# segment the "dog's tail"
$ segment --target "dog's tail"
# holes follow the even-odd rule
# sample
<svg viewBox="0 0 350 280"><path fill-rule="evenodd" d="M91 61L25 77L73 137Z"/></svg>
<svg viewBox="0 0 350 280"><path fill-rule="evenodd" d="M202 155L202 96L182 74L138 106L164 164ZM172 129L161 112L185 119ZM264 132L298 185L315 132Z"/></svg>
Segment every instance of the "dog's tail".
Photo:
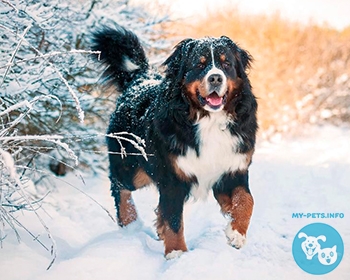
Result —
<svg viewBox="0 0 350 280"><path fill-rule="evenodd" d="M116 28L112 28L104 26L92 34L92 51L101 51L99 58L106 66L103 76L107 82L110 82L117 86L118 90L123 91L132 80L133 80L137 73L145 72L148 68L148 62L145 53L137 36L132 32L116 24Z"/></svg>

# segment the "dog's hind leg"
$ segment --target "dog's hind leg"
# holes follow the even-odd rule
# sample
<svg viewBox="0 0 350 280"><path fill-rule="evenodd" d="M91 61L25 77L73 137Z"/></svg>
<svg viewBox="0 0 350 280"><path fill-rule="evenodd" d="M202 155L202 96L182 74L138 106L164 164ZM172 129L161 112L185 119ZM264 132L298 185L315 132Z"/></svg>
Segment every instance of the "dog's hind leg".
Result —
<svg viewBox="0 0 350 280"><path fill-rule="evenodd" d="M137 218L137 214L135 206L131 195L131 191L127 189L120 183L114 178L110 178L111 180L111 188L112 196L114 197L115 207L116 207L118 224L122 227L126 226L131 223L135 221Z"/></svg>

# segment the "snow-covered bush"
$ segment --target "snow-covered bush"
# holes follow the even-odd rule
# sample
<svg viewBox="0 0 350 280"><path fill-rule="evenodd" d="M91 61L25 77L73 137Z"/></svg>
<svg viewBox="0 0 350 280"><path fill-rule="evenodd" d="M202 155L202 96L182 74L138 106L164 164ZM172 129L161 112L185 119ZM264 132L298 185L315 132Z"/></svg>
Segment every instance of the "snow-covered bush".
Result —
<svg viewBox="0 0 350 280"><path fill-rule="evenodd" d="M42 192L31 193L29 186L39 182L45 186L45 178L52 178L49 168L57 175L63 175L67 168L83 167L94 171L105 166L107 153L104 147L105 137L104 132L107 125L110 113L114 108L115 97L110 91L98 89L95 85L101 71L91 59L92 53L89 49L89 33L102 24L112 25L116 22L136 31L149 52L156 51L166 46L160 29L153 28L165 21L167 17L157 18L151 16L141 8L128 5L128 1L99 1L95 0L85 1L49 0L45 1L33 0L18 0L14 1L0 0L0 221L0 244L3 240L6 223L14 229L18 224L12 213L18 210L34 210L40 206L41 198L46 194ZM122 141L132 141L140 147L140 154L144 153L141 139L134 135L124 134L110 136L120 138L121 148L121 155L125 155L122 145ZM47 185L52 188L52 180L46 180ZM54 241L52 247L54 252Z"/></svg>
<svg viewBox="0 0 350 280"><path fill-rule="evenodd" d="M7 1L0 1L0 28L1 32L0 42L1 46L0 69L1 111L22 102L27 102L31 104L30 112L12 127L12 133L24 135L50 134L57 133L64 135L65 140L75 152L79 155L80 163L90 167L96 167L102 161L92 155L94 151L100 151L104 141L104 137L96 137L97 133L103 131L108 119L109 113L114 107L114 98L109 99L105 93L94 90L93 86L97 80L99 72L95 71L96 66L88 59L89 49L88 37L91 30L102 24L112 25L116 21L121 24L136 30L150 49L162 47L163 40L154 41L161 35L159 30L153 30L155 24L163 22L166 18L152 18L140 8L128 6L126 1L68 1L50 0L45 2L34 0L20 0L12 4ZM26 112L29 108L25 106L19 106L14 110L8 113L3 121L3 125L13 122L19 114ZM69 165L73 164L66 155L61 153L59 160L67 161ZM32 148L25 147L20 154L32 154ZM51 143L47 148L39 151L45 153L54 148ZM37 160L35 156L32 165Z"/></svg>

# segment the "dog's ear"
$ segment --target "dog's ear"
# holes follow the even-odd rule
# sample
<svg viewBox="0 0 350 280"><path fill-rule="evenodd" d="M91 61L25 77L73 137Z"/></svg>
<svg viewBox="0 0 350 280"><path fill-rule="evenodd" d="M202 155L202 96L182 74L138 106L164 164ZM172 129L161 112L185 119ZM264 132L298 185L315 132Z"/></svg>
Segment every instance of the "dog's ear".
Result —
<svg viewBox="0 0 350 280"><path fill-rule="evenodd" d="M162 65L167 67L166 68L165 72L167 77L178 80L183 78L185 65L186 63L186 59L188 56L194 45L194 40L189 38L184 40L183 40L175 46L175 49L173 53L164 61Z"/></svg>
<svg viewBox="0 0 350 280"><path fill-rule="evenodd" d="M321 235L317 237L316 240L322 240L324 243L326 241L326 237L323 235Z"/></svg>
<svg viewBox="0 0 350 280"><path fill-rule="evenodd" d="M247 51L242 49L229 38L226 36L221 36L221 38L227 45L232 51L237 61L237 67L236 69L239 77L243 79L247 79L246 70L248 70L251 66L251 62L253 61L253 57Z"/></svg>
<svg viewBox="0 0 350 280"><path fill-rule="evenodd" d="M245 50L244 50L237 46L237 52L238 60L242 63L242 67L245 71L251 67L251 63L253 60L252 56Z"/></svg>
<svg viewBox="0 0 350 280"><path fill-rule="evenodd" d="M308 238L308 237L304 232L300 232L298 235L298 238Z"/></svg>

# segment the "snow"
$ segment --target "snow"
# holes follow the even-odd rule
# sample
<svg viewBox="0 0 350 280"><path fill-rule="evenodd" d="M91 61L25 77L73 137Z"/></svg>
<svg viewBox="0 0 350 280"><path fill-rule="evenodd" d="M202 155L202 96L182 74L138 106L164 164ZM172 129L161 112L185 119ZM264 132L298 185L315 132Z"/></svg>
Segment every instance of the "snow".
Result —
<svg viewBox="0 0 350 280"><path fill-rule="evenodd" d="M139 214L139 220L124 229L120 229L97 204L68 184L80 188L114 214L113 200L109 192L109 183L106 173L93 177L84 174L85 184L73 173L56 183L58 191L45 198L46 203L39 213L49 228L57 243L57 259L49 271L45 270L51 261L49 253L20 228L21 243L17 241L15 234L9 229L5 229L6 237L0 250L0 263L1 279L66 279L240 279L315 279L315 277L304 272L295 264L291 251L293 238L301 228L309 223L320 222L326 223L336 228L342 237L345 245L345 254L339 266L329 274L317 277L317 279L349 279L350 271L350 242L349 203L350 129L327 127L308 128L308 136L300 136L289 139L270 142L259 141L250 171L250 182L255 205L250 227L247 236L247 243L241 250L237 250L228 245L225 233L226 220L220 213L218 205L213 197L209 196L207 201L189 201L186 206L184 215L185 235L189 251L172 260L166 260L163 255L163 243L157 240L154 225L155 216L154 209L157 204L157 191L152 187L140 190L133 195ZM15 216L46 244L50 244L45 231L31 212L14 212ZM344 218L330 219L292 218L294 212L343 212Z"/></svg>
<svg viewBox="0 0 350 280"><path fill-rule="evenodd" d="M0 162L4 164L4 167L7 171L8 172L11 179L15 179L17 175L13 158L12 158L11 154L5 151L0 148Z"/></svg>

